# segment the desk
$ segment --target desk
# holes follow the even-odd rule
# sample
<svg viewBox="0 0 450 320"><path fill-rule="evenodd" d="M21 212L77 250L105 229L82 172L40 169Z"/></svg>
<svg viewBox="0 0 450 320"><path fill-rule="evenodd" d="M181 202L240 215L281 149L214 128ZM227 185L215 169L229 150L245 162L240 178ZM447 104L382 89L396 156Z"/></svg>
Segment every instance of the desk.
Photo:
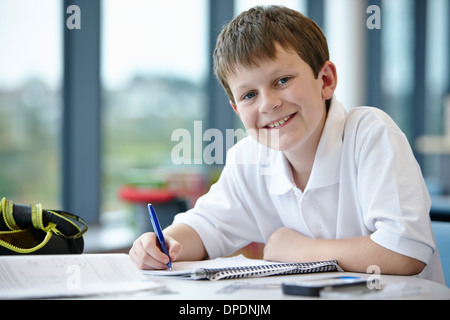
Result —
<svg viewBox="0 0 450 320"><path fill-rule="evenodd" d="M271 286L272 285L279 285L283 282L287 282L318 278L332 277L337 275L335 271L329 273L321 273L300 275L276 276L257 278L239 279L235 279L215 281L202 280L200 281L162 277L149 276L150 279L160 284L164 285L165 289L157 292L142 292L127 296L120 296L119 299L139 299L162 300L254 300L287 300L310 299L320 299L318 298L287 295L283 294L281 287ZM410 287L416 287L420 291L419 294L393 297L393 299L416 299L424 300L431 299L435 300L439 299L450 300L450 289L443 285L430 281L414 277L382 275L378 275L381 285L387 285L405 283ZM349 273L345 273L346 276L358 276L366 279L375 276L369 274ZM250 287L235 290L234 292L224 292L226 288L234 287L248 285Z"/></svg>

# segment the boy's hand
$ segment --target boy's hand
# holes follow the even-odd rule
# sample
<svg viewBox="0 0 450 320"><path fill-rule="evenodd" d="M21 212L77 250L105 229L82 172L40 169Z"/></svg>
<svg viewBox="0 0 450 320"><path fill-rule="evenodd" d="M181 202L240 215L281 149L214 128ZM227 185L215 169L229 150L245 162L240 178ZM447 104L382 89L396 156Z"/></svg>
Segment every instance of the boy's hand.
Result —
<svg viewBox="0 0 450 320"><path fill-rule="evenodd" d="M129 255L132 261L141 269L167 269L167 265L169 262L169 258L163 253L159 247L158 241L155 233L149 232L142 235L136 240L134 242L132 247L129 252ZM171 237L167 235L164 236L168 248L171 260L175 262L182 249L182 245Z"/></svg>

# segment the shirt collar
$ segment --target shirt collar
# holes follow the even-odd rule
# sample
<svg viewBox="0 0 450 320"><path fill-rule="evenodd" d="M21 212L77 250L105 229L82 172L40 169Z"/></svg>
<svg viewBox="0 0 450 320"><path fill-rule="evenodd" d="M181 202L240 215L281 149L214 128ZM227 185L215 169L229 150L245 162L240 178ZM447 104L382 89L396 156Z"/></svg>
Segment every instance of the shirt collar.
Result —
<svg viewBox="0 0 450 320"><path fill-rule="evenodd" d="M311 189L329 186L338 183L340 179L340 168L343 130L346 111L342 104L333 97L316 153L311 175L306 188ZM288 160L282 152L277 152L271 172L272 174L269 190L271 194L276 194L281 195L292 189L295 185Z"/></svg>

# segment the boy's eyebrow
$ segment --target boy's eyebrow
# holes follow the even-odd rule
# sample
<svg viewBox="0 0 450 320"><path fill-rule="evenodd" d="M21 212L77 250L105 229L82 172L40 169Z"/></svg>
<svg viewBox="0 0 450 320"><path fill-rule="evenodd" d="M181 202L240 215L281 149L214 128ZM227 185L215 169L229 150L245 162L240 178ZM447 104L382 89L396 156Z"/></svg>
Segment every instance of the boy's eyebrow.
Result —
<svg viewBox="0 0 450 320"><path fill-rule="evenodd" d="M241 84L236 86L230 87L231 90L237 92L246 91L250 89L251 88L251 84L245 83Z"/></svg>
<svg viewBox="0 0 450 320"><path fill-rule="evenodd" d="M244 83L239 83L232 88L235 90L241 90L250 88L252 85L251 83L243 82ZM284 74L285 72L283 68L276 68L276 69L272 71L269 75L269 77L274 77L279 75L280 74Z"/></svg>

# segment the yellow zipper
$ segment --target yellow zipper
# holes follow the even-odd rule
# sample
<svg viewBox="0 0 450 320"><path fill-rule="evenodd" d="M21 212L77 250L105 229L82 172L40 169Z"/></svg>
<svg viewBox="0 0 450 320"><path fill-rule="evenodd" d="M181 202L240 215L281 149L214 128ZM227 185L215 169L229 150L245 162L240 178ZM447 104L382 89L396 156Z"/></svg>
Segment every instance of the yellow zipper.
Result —
<svg viewBox="0 0 450 320"><path fill-rule="evenodd" d="M51 232L47 232L46 236L42 242L36 246L35 247L26 249L15 246L7 242L0 239L0 245L12 251L19 253L31 253L41 248L46 244L47 244L51 237L52 237L52 233ZM0 236L3 234L10 234L22 232L27 231L25 230L13 230L11 231L2 231L0 232Z"/></svg>

